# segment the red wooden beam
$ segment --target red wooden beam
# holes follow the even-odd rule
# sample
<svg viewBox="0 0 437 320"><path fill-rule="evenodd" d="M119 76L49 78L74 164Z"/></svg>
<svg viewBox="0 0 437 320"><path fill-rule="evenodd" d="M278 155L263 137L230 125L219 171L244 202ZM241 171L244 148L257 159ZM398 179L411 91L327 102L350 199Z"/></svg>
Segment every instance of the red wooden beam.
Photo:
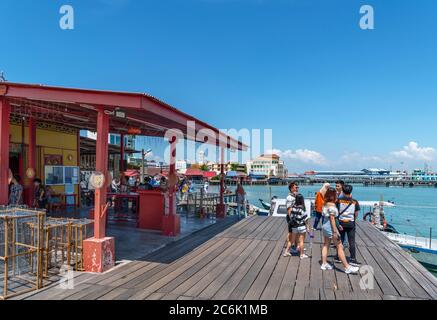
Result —
<svg viewBox="0 0 437 320"><path fill-rule="evenodd" d="M97 124L96 156L96 171L103 173L107 180L108 174L108 146L109 124L109 117L102 108L98 113ZM95 190L95 206L94 237L97 239L101 239L105 238L105 219L103 211L106 205L107 199L107 186L108 180L102 188Z"/></svg>
<svg viewBox="0 0 437 320"><path fill-rule="evenodd" d="M84 265L85 271L102 273L114 267L115 263L115 239L112 237L105 237L105 233L107 208L107 180L104 184L100 189L95 190L94 226L94 237L84 241L83 245ZM102 108L98 111L97 128L96 155L96 170L104 174L107 179L108 176L108 145L109 123L109 115L105 114L104 109Z"/></svg>
<svg viewBox="0 0 437 320"><path fill-rule="evenodd" d="M218 205L216 207L216 217L219 218L225 218L226 216L226 207L224 201L225 182L224 163L224 152L225 152L224 148L221 148L220 173L221 171L220 180L220 201Z"/></svg>
<svg viewBox="0 0 437 320"><path fill-rule="evenodd" d="M66 88L22 84L10 83L6 83L2 85L7 87L5 96L9 97L31 99L45 101L67 103L73 103L95 105L102 105L110 107L140 108L142 94L113 92L107 91L90 90Z"/></svg>
<svg viewBox="0 0 437 320"><path fill-rule="evenodd" d="M29 169L34 171L33 172L35 173L34 178L38 175L36 168L36 151L37 153L36 146L36 123L35 119L31 117L30 119L29 117L28 128L28 135L29 139L28 146L28 163L26 171ZM34 201L33 183L30 181L28 192L29 192L28 197L30 206L31 205L32 205ZM43 177L40 178L43 179Z"/></svg>
<svg viewBox="0 0 437 320"><path fill-rule="evenodd" d="M0 97L0 205L7 205L9 200L8 198L9 190L9 144L10 122L9 122L11 107L10 109L10 105L6 99Z"/></svg>

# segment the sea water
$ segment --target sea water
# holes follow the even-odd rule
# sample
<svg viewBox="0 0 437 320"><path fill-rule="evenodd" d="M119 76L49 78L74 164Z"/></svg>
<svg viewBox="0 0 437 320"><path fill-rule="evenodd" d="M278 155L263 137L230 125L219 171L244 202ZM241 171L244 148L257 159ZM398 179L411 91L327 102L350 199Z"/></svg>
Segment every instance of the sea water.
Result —
<svg viewBox="0 0 437 320"><path fill-rule="evenodd" d="M423 187L410 188L394 187L366 187L354 185L353 197L359 201L378 201L382 198L386 201L391 201L395 203L396 207L392 208L385 207L385 214L387 221L395 227L400 233L404 233L416 236L429 237L429 232L431 227L435 231L433 237L437 238L437 188ZM264 190L258 190L257 187L248 187L246 190L250 202L253 203L257 201L256 197L265 198L266 193L270 194L270 187L264 187ZM300 192L305 196L314 196L315 192L319 190L320 186L300 186ZM287 187L282 187L276 186L272 188L272 194L282 198L288 194ZM363 207L360 213L361 218L370 208Z"/></svg>
<svg viewBox="0 0 437 320"><path fill-rule="evenodd" d="M391 224L401 233L415 236L428 238L430 234L430 228L432 228L432 237L437 239L437 188L431 187L387 187L354 185L353 197L358 201L379 201L382 196L384 201L391 201L395 203L396 207L392 208L384 207L387 222ZM248 201L253 205L261 207L260 199L270 203L270 196L276 196L280 198L285 198L289 192L287 186L244 186L247 196ZM298 191L306 197L314 197L315 193L320 190L321 185L308 186L302 185ZM371 210L369 207L362 207L360 217ZM217 192L218 188L215 186L210 189L211 192ZM235 187L231 186L228 188L234 191Z"/></svg>

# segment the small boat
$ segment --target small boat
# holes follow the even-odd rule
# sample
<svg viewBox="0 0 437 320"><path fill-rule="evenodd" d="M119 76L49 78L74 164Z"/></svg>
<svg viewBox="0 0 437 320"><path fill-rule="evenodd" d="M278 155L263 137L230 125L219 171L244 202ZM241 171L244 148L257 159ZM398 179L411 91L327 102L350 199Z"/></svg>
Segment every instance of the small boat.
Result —
<svg viewBox="0 0 437 320"><path fill-rule="evenodd" d="M271 206L271 204L264 201L265 200L260 199L259 200L261 203L262 207L266 210L270 210Z"/></svg>

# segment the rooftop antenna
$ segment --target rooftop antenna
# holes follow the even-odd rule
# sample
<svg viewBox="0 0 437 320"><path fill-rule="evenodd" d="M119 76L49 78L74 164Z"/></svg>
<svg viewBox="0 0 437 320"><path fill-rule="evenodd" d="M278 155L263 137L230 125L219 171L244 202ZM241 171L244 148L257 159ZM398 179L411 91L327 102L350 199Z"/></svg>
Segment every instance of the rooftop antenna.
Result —
<svg viewBox="0 0 437 320"><path fill-rule="evenodd" d="M4 75L4 71L1 71L0 74L0 82L6 82L6 79Z"/></svg>

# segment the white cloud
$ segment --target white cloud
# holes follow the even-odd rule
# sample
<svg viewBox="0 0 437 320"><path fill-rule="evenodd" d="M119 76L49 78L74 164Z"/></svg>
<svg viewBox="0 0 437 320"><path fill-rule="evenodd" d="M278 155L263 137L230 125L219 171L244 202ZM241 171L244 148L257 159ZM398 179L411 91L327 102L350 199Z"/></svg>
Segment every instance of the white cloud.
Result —
<svg viewBox="0 0 437 320"><path fill-rule="evenodd" d="M413 141L408 144L408 145L403 147L403 149L399 151L395 151L391 153L394 157L402 159L407 159L419 161L430 161L434 160L437 154L436 149L435 149L431 147L420 147L418 143Z"/></svg>
<svg viewBox="0 0 437 320"><path fill-rule="evenodd" d="M275 150L271 150L271 153L277 154L279 156L284 160L292 160L305 163L310 163L320 165L326 164L326 158L320 153L316 151L305 149L299 149L295 151L291 150L282 151L277 149L273 149Z"/></svg>
<svg viewBox="0 0 437 320"><path fill-rule="evenodd" d="M340 161L343 162L353 162L353 163L366 161L364 162L382 162L385 160L378 156L371 156L363 155L358 152L352 152L350 153L346 153L341 156Z"/></svg>

